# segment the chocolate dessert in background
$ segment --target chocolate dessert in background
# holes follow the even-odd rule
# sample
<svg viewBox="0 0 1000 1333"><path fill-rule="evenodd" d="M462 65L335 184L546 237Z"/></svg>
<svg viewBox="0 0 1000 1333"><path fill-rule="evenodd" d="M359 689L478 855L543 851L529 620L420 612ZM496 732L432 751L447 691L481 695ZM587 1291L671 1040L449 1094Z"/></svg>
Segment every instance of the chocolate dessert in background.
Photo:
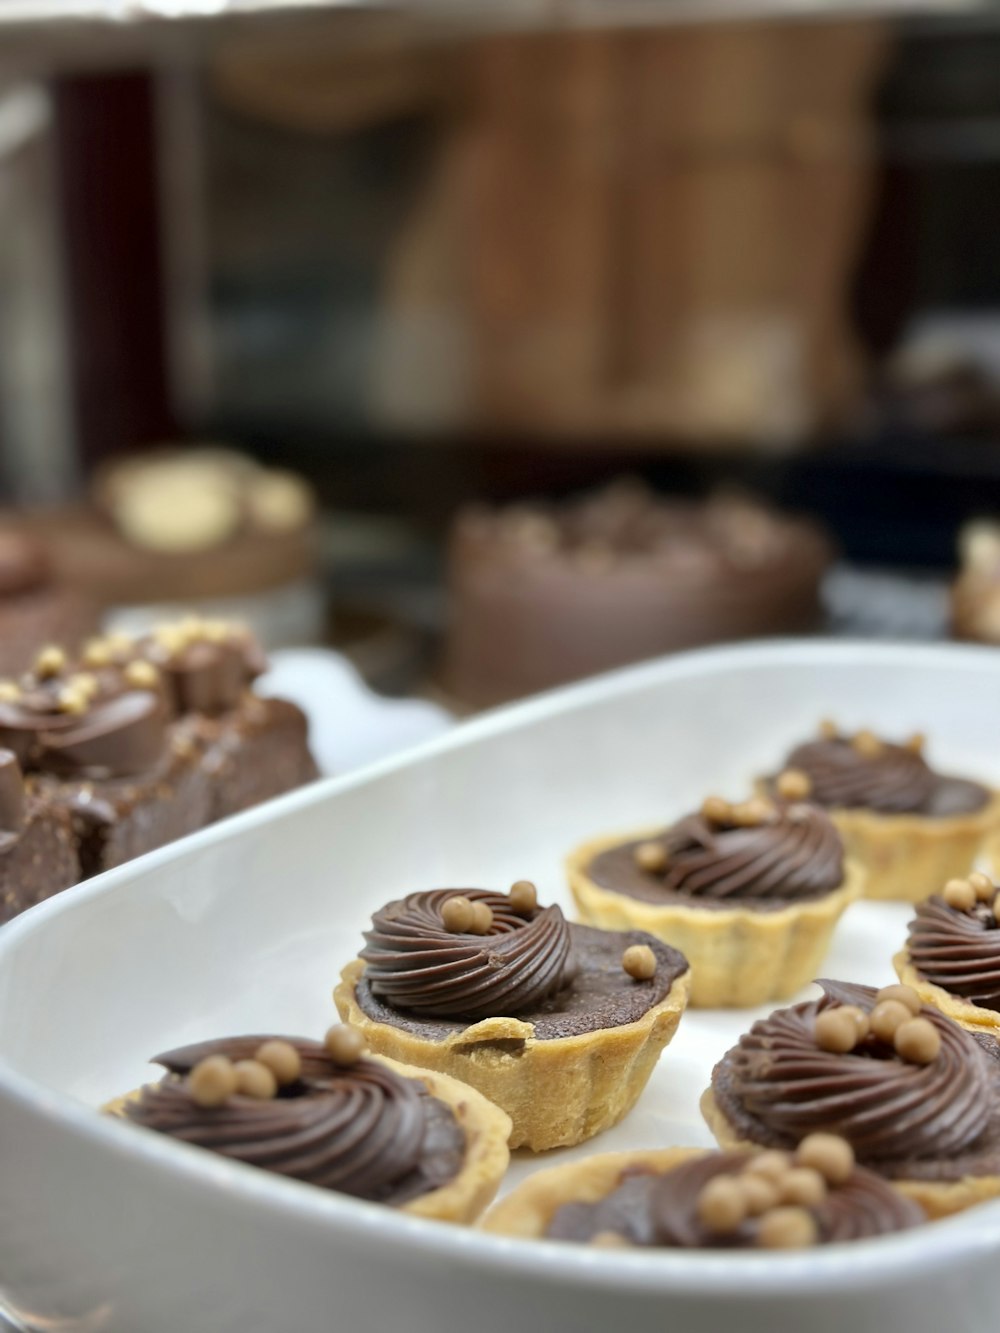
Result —
<svg viewBox="0 0 1000 1333"><path fill-rule="evenodd" d="M720 641L815 629L820 621L819 584L834 554L822 530L808 520L785 516L745 498L721 494L702 503L660 498L637 482L625 481L562 505L536 504L493 510L479 507L462 510L454 524L449 553L449 620L443 672L445 688L469 706L486 706L663 653Z"/></svg>
<svg viewBox="0 0 1000 1333"><path fill-rule="evenodd" d="M37 652L51 642L78 643L97 628L98 608L84 590L72 587L68 581L57 580L43 545L25 534L4 528L0 533L0 675L16 674L28 668Z"/></svg>
<svg viewBox="0 0 1000 1333"><path fill-rule="evenodd" d="M46 647L20 681L0 681L0 878L0 922L74 882L113 867L226 816L314 779L319 774L308 747L306 718L292 702L256 697L250 686L267 665L258 644L243 627L189 618L137 640L119 633L89 640L75 658L55 646Z"/></svg>

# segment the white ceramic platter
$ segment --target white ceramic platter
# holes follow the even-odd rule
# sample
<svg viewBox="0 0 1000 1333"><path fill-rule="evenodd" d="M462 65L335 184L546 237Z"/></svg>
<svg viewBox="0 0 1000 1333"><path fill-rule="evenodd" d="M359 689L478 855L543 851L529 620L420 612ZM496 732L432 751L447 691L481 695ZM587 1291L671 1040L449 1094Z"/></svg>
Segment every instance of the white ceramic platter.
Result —
<svg viewBox="0 0 1000 1333"><path fill-rule="evenodd" d="M370 912L388 899L424 886L504 886L524 876L565 902L560 858L587 835L669 819L714 790L737 798L823 715L889 734L930 733L930 759L942 768L1000 782L1000 655L977 649L812 642L697 652L623 672L480 718L402 757L284 798L124 867L35 909L0 932L0 1293L28 1325L64 1333L300 1333L509 1333L600 1333L615 1327L754 1333L907 1333L953 1327L972 1333L994 1330L1000 1205L894 1238L805 1254L741 1255L601 1251L503 1240L415 1219L264 1174L98 1116L93 1107L148 1077L147 1055L196 1038L258 1030L319 1035L334 1017L329 993L340 964L354 955ZM688 1012L634 1113L623 1125L576 1152L710 1142L696 1109L713 1063L756 1015ZM825 969L828 975L884 983L904 932L907 908L862 903L843 920ZM511 1179L537 1168L541 1159L520 1158Z"/></svg>

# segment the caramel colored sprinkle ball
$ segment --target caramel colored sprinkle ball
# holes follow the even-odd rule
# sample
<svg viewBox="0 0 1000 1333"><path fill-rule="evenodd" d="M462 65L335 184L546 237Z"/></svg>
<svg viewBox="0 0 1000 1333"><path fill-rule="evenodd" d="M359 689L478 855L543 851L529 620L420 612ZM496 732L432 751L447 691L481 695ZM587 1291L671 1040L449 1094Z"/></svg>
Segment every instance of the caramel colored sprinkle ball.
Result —
<svg viewBox="0 0 1000 1333"><path fill-rule="evenodd" d="M752 1157L744 1169L744 1176L753 1175L758 1175L770 1180L776 1181L785 1176L791 1167L792 1161L790 1154L777 1150L766 1150Z"/></svg>
<svg viewBox="0 0 1000 1333"><path fill-rule="evenodd" d="M697 1200L697 1214L700 1222L711 1232L725 1234L736 1230L747 1217L747 1201L740 1181L727 1176L717 1176L706 1184Z"/></svg>
<svg viewBox="0 0 1000 1333"><path fill-rule="evenodd" d="M868 1014L858 1006L846 1005L842 1007L841 1012L849 1015L855 1027L856 1037L857 1042L863 1041L869 1033L870 1024Z"/></svg>
<svg viewBox="0 0 1000 1333"><path fill-rule="evenodd" d="M128 663L124 669L124 677L127 684L136 689L153 689L157 687L160 677L158 670L152 663L142 660L136 660Z"/></svg>
<svg viewBox="0 0 1000 1333"><path fill-rule="evenodd" d="M911 735L905 743L905 748L916 754L922 754L926 743L926 736L922 733L918 732Z"/></svg>
<svg viewBox="0 0 1000 1333"><path fill-rule="evenodd" d="M723 824L729 821L731 814L731 807L729 802L718 796L709 796L704 801L701 808L702 817L710 822Z"/></svg>
<svg viewBox="0 0 1000 1333"><path fill-rule="evenodd" d="M65 652L57 646L51 645L42 649L38 654L35 660L34 667L35 674L43 679L49 678L57 675L64 670L67 664L67 658Z"/></svg>
<svg viewBox="0 0 1000 1333"><path fill-rule="evenodd" d="M238 1090L238 1077L235 1067L227 1057L215 1054L199 1062L192 1069L188 1077L188 1086L192 1100L201 1107L210 1108L220 1106Z"/></svg>
<svg viewBox="0 0 1000 1333"><path fill-rule="evenodd" d="M590 1244L599 1248L630 1248L630 1243L624 1235L610 1230L605 1230L595 1233L591 1239Z"/></svg>
<svg viewBox="0 0 1000 1333"><path fill-rule="evenodd" d="M473 906L468 898L459 895L447 899L442 906L441 911L442 922L446 930L452 933L467 933L471 930L473 919Z"/></svg>
<svg viewBox="0 0 1000 1333"><path fill-rule="evenodd" d="M808 798L812 790L812 781L805 772L795 769L790 769L781 773L776 780L775 786L778 793L783 799L791 801L800 801Z"/></svg>
<svg viewBox="0 0 1000 1333"><path fill-rule="evenodd" d="M255 1059L238 1061L233 1066L237 1077L239 1094L259 1100L269 1100L276 1096L278 1085L274 1073L266 1066Z"/></svg>
<svg viewBox="0 0 1000 1333"><path fill-rule="evenodd" d="M757 827L767 822L773 813L773 808L767 801L760 797L754 797L746 801L732 805L730 809L730 821L738 827Z"/></svg>
<svg viewBox="0 0 1000 1333"><path fill-rule="evenodd" d="M517 915L528 916L536 910L538 905L537 887L531 881L519 880L512 885L509 894L511 908Z"/></svg>
<svg viewBox="0 0 1000 1333"><path fill-rule="evenodd" d="M58 704L60 711L70 714L81 714L87 711L89 703L87 696L84 692L74 687L67 686L58 693Z"/></svg>
<svg viewBox="0 0 1000 1333"><path fill-rule="evenodd" d="M830 719L823 719L819 724L818 730L821 737L828 740L834 740L838 738L839 732L837 725Z"/></svg>
<svg viewBox="0 0 1000 1333"><path fill-rule="evenodd" d="M943 895L944 900L949 907L959 911L968 911L974 906L977 900L976 891L970 881L956 878L948 881L944 886Z"/></svg>
<svg viewBox="0 0 1000 1333"><path fill-rule="evenodd" d="M351 1067L359 1062L365 1051L364 1039L356 1030L343 1024L330 1027L325 1036L324 1043L327 1054L334 1064L344 1067Z"/></svg>
<svg viewBox="0 0 1000 1333"><path fill-rule="evenodd" d="M758 1174L751 1173L739 1176L739 1185L743 1193L747 1216L760 1216L775 1206L779 1202L780 1189L777 1183Z"/></svg>
<svg viewBox="0 0 1000 1333"><path fill-rule="evenodd" d="M878 757L883 751L884 747L882 741L869 730L861 730L852 739L852 746L861 755L871 758Z"/></svg>
<svg viewBox="0 0 1000 1333"><path fill-rule="evenodd" d="M845 1139L835 1135L823 1133L814 1133L803 1139L795 1153L797 1166L814 1169L831 1185L840 1185L846 1182L854 1169L855 1159L852 1147Z"/></svg>
<svg viewBox="0 0 1000 1333"><path fill-rule="evenodd" d="M815 1221L809 1212L800 1207L779 1207L762 1217L758 1225L756 1240L759 1247L771 1249L795 1249L811 1247L818 1242L818 1229Z"/></svg>
<svg viewBox="0 0 1000 1333"><path fill-rule="evenodd" d="M20 686L16 682L9 680L0 680L0 702L13 702L19 699L22 693Z"/></svg>
<svg viewBox="0 0 1000 1333"><path fill-rule="evenodd" d="M113 652L111 646L103 639L95 638L90 640L85 644L82 656L83 663L90 668L109 666L113 659Z"/></svg>
<svg viewBox="0 0 1000 1333"><path fill-rule="evenodd" d="M917 992L911 987L903 984L895 983L880 989L876 995L876 1002L888 1000L894 1000L904 1005L913 1016L919 1014L922 1004Z"/></svg>
<svg viewBox="0 0 1000 1333"><path fill-rule="evenodd" d="M827 1181L819 1171L810 1167L797 1167L788 1171L778 1185L781 1204L809 1207L815 1207L822 1203L827 1194Z"/></svg>
<svg viewBox="0 0 1000 1333"><path fill-rule="evenodd" d="M622 957L622 967L627 974L634 979L640 981L649 980L655 976L657 966L656 957L651 947L647 945L632 945L625 950Z"/></svg>
<svg viewBox="0 0 1000 1333"><path fill-rule="evenodd" d="M634 853L634 860L640 869L648 873L659 873L665 870L668 862L667 850L662 843L650 841L638 844Z"/></svg>
<svg viewBox="0 0 1000 1333"><path fill-rule="evenodd" d="M296 1048L288 1042L279 1039L275 1039L262 1043L255 1053L255 1060L271 1071L279 1085L286 1085L297 1080L301 1073L301 1058Z"/></svg>
<svg viewBox="0 0 1000 1333"><path fill-rule="evenodd" d="M846 1053L853 1050L858 1040L856 1022L845 1006L824 1010L818 1014L815 1021L814 1034L817 1046L822 1050L834 1053Z"/></svg>
<svg viewBox="0 0 1000 1333"><path fill-rule="evenodd" d="M872 1011L870 1018L870 1029L877 1039L890 1045L893 1044L896 1032L901 1025L911 1020L913 1016L910 1010L898 1000L889 999L879 1002Z"/></svg>
<svg viewBox="0 0 1000 1333"><path fill-rule="evenodd" d="M480 935L487 935L493 927L493 912L487 903L477 900L472 903L472 915L469 933Z"/></svg>
<svg viewBox="0 0 1000 1333"><path fill-rule="evenodd" d="M88 700L92 700L100 691L100 684L96 676L88 672L82 672L71 675L67 682L68 688L78 691L85 696Z"/></svg>
<svg viewBox="0 0 1000 1333"><path fill-rule="evenodd" d="M924 1065L932 1063L937 1057L941 1048L941 1039L938 1031L927 1018L911 1018L897 1028L893 1041L895 1051L903 1059L913 1064Z"/></svg>
<svg viewBox="0 0 1000 1333"><path fill-rule="evenodd" d="M982 902L990 902L994 897L996 889L990 877L982 872L975 872L969 876L968 881L975 893L978 900Z"/></svg>

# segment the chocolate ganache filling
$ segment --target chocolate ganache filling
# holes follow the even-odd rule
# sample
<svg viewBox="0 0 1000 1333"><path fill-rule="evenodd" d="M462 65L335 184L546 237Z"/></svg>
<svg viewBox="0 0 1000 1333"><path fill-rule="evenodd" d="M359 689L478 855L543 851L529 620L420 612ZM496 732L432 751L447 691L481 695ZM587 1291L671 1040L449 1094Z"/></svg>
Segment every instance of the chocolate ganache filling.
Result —
<svg viewBox="0 0 1000 1333"><path fill-rule="evenodd" d="M713 1089L718 1105L737 1132L763 1146L790 1147L812 1132L832 1132L847 1139L861 1162L891 1177L948 1176L949 1162L957 1172L1000 1174L1000 1065L972 1035L932 1008L923 1005L919 1014L935 1028L941 1044L935 1059L923 1064L906 1061L871 1035L847 1053L819 1049L816 1036L816 1016L832 1006L853 1005L870 1015L878 993L870 987L822 980L823 998L780 1010L755 1024L721 1060L713 1074Z"/></svg>
<svg viewBox="0 0 1000 1333"><path fill-rule="evenodd" d="M728 906L736 902L767 908L822 896L839 888L844 880L843 847L840 836L827 814L813 805L799 804L769 808L757 824L738 823L739 814L709 818L703 812L685 817L652 842L663 846L663 868L648 871L637 860L638 849L651 844L633 841L597 854L587 871L595 884L615 891L656 903L696 899L699 906Z"/></svg>
<svg viewBox="0 0 1000 1333"><path fill-rule="evenodd" d="M885 814L919 814L945 816L976 812L986 804L990 793L976 782L943 776L929 767L916 745L894 745L863 733L856 737L830 736L798 745L787 758L784 768L804 773L810 782L810 799L827 808L862 808Z"/></svg>
<svg viewBox="0 0 1000 1333"><path fill-rule="evenodd" d="M576 1202L563 1205L553 1216L545 1233L551 1239L589 1241L602 1233L615 1233L636 1246L687 1248L758 1248L760 1217L748 1217L729 1233L720 1234L706 1226L699 1214L699 1201L707 1183L723 1175L737 1178L752 1159L744 1152L715 1152L692 1158L662 1174L640 1169L625 1170L616 1188L595 1202ZM865 1239L915 1226L924 1221L923 1210L870 1171L855 1166L845 1183L830 1188L823 1199L810 1208L819 1243L838 1243Z"/></svg>
<svg viewBox="0 0 1000 1333"><path fill-rule="evenodd" d="M557 905L532 909L526 916L515 911L507 895L474 889L459 891L462 898L488 906L493 917L485 935L448 930L441 915L446 902L460 895L454 890L434 890L415 893L376 912L361 955L367 964L365 977L372 994L391 1006L429 1017L476 1019L500 1015L516 1015L534 1007L570 983L575 969L570 929Z"/></svg>
<svg viewBox="0 0 1000 1333"><path fill-rule="evenodd" d="M934 896L917 906L916 917L909 924L908 950L911 962L925 979L951 994L968 1000L985 1009L1000 1011L1000 927L994 907L982 901L965 910L949 906L941 896Z"/></svg>
<svg viewBox="0 0 1000 1333"><path fill-rule="evenodd" d="M419 1081L405 1078L377 1062L365 1058L348 1068L335 1066L319 1043L285 1039L301 1056L301 1073L269 1100L235 1093L218 1106L203 1106L194 1099L186 1074L207 1057L222 1055L234 1061L249 1060L269 1036L250 1036L201 1043L162 1054L154 1059L169 1072L160 1083L144 1087L138 1099L125 1105L125 1115L135 1123L250 1165L356 1197L398 1205L447 1183L461 1171L466 1140L449 1107L431 1096Z"/></svg>

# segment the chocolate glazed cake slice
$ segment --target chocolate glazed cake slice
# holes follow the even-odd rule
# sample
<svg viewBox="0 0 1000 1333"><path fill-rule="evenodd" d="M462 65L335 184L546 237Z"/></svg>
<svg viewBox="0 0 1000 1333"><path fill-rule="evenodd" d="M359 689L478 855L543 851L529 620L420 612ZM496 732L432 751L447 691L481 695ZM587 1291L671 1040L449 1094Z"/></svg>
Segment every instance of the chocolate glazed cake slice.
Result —
<svg viewBox="0 0 1000 1333"><path fill-rule="evenodd" d="M419 891L376 912L360 957L346 966L334 994L341 1017L362 1032L372 1049L413 1064L444 1071L473 1085L510 1114L513 1122L511 1145L539 1149L582 1141L622 1118L638 1098L662 1049L672 1037L688 999L689 969L682 955L641 932L615 933L567 924L558 906L539 907L534 885L520 880L507 895L479 889Z"/></svg>
<svg viewBox="0 0 1000 1333"><path fill-rule="evenodd" d="M834 1132L849 1141L860 1162L921 1203L931 1218L955 1212L1000 1194L1000 1049L990 1037L978 1038L921 1001L910 987L899 985L881 989L826 980L821 999L778 1011L755 1024L716 1066L701 1109L722 1147L792 1148L813 1132Z"/></svg>
<svg viewBox="0 0 1000 1333"><path fill-rule="evenodd" d="M365 1055L363 1040L348 1027L331 1028L323 1044L297 1039L257 1036L213 1040L156 1056L167 1076L106 1109L140 1126L253 1167L315 1186L441 1220L472 1221L491 1199L508 1164L509 1118L478 1094L448 1078Z"/></svg>

